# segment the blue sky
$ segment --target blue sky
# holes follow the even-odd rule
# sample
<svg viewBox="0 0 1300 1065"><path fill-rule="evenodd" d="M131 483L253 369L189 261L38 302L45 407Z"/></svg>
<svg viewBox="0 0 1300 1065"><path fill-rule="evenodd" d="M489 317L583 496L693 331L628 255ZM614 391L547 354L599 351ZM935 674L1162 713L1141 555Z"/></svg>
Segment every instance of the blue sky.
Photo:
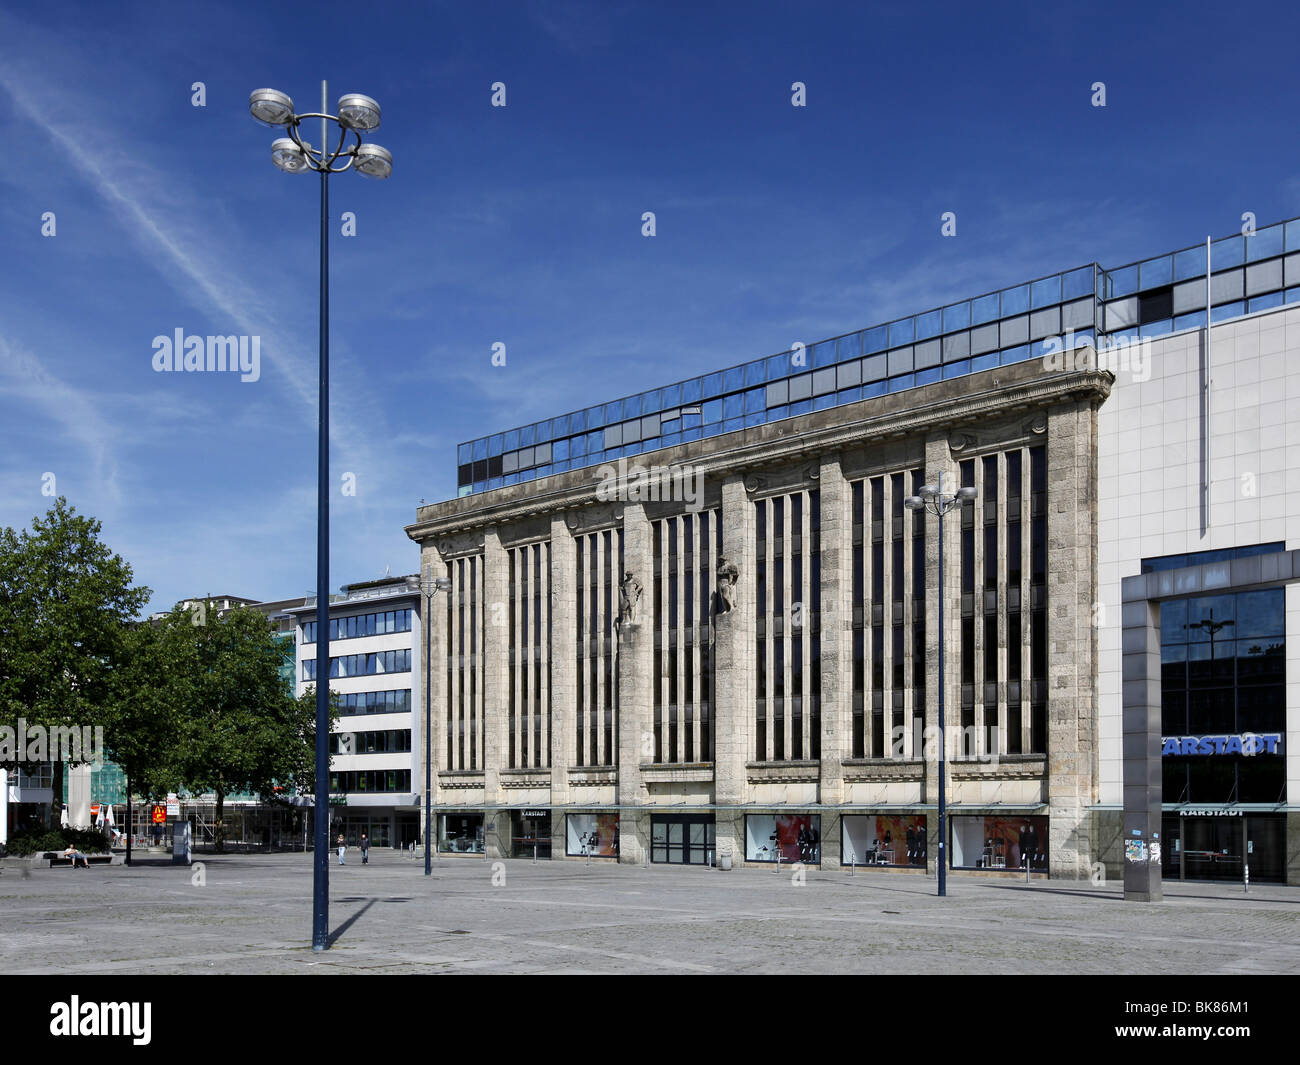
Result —
<svg viewBox="0 0 1300 1065"><path fill-rule="evenodd" d="M154 610L193 594L231 593L272 600L314 587L318 178L280 174L269 162L270 131L248 117L248 92L266 85L290 93L301 112L319 109L320 81L379 100L384 124L371 138L395 153L393 179L332 178L332 583L415 570L418 552L402 531L420 501L454 496L457 442L1096 260L1110 267L1238 230L1245 210L1264 223L1300 214L1300 145L1291 130L1300 11L1285 5L992 5L513 3L57 4L0 15L0 271L0 524L22 527L48 507L45 473L154 591ZM261 336L261 378L153 372L153 337L175 332ZM355 212L357 236L339 236L341 212ZM957 236L940 236L942 212L956 212ZM491 84L505 82L507 107L491 107ZM792 82L806 83L807 107L791 106ZM641 236L642 212L656 212L657 236ZM1095 81L1106 83L1106 107L1090 105ZM493 343L506 344L506 367L491 366ZM207 106L192 106L192 83L204 82ZM41 235L44 212L54 212L55 236Z"/></svg>

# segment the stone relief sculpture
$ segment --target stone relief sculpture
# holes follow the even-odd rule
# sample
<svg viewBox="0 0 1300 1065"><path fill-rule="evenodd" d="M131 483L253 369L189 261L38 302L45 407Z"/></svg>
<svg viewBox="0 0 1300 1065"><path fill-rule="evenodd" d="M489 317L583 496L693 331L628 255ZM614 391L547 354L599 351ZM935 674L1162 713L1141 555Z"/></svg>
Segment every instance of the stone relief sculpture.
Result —
<svg viewBox="0 0 1300 1065"><path fill-rule="evenodd" d="M631 571L626 571L620 587L620 608L619 625L635 625L639 623L638 612L639 601L643 591L643 585L636 578Z"/></svg>
<svg viewBox="0 0 1300 1065"><path fill-rule="evenodd" d="M725 557L720 557L716 578L717 600L715 606L715 613L719 614L731 612L734 607L734 591L739 578L739 568Z"/></svg>

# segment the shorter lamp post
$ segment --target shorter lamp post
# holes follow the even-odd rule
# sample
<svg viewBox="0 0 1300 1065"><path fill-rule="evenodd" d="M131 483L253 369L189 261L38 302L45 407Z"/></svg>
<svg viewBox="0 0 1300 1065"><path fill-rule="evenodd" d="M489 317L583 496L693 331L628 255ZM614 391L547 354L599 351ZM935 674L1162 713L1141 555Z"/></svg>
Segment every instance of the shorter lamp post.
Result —
<svg viewBox="0 0 1300 1065"><path fill-rule="evenodd" d="M946 765L945 702L944 551L944 537L943 518L956 507L975 498L978 491L973 487L961 487L952 495L944 494L944 473L940 471L937 485L923 485L918 496L906 497L903 505L910 510L931 512L939 518L938 555L938 617L939 633L938 656L938 682L939 690L938 709L939 731L938 799L938 897L946 896L946 792L945 787Z"/></svg>
<svg viewBox="0 0 1300 1065"><path fill-rule="evenodd" d="M425 761L426 765L425 784L425 876L432 876L432 852L431 848L432 826L432 744L431 721L431 634L433 621L432 604L437 592L450 590L451 580L445 577L435 578L431 564L426 570L426 576L420 580L420 587L425 597L424 625L426 637L425 656Z"/></svg>

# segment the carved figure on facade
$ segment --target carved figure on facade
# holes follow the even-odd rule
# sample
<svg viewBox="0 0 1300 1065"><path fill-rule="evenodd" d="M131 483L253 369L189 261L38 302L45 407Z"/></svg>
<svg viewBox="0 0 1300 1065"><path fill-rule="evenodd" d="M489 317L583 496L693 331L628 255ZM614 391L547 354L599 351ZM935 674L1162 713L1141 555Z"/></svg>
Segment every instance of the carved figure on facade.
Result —
<svg viewBox="0 0 1300 1065"><path fill-rule="evenodd" d="M626 571L620 586L620 606L619 625L635 625L639 623L638 613L639 601L643 591L643 586L631 571Z"/></svg>
<svg viewBox="0 0 1300 1065"><path fill-rule="evenodd" d="M731 613L735 605L734 598L736 585L739 579L739 568L725 557L720 558L716 578L716 593L715 614Z"/></svg>

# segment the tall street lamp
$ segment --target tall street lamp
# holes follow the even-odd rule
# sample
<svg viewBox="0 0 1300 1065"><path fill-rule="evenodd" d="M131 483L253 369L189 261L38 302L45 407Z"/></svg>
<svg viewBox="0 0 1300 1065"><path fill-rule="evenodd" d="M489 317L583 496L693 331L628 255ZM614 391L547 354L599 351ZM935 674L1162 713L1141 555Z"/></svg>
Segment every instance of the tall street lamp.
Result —
<svg viewBox="0 0 1300 1065"><path fill-rule="evenodd" d="M289 136L275 139L271 145L272 163L291 175L313 170L321 175L320 193L319 399L318 474L316 722L316 759L313 918L313 951L328 950L328 885L329 649L328 626L329 589L328 290L328 176L352 168L367 176L384 179L391 175L392 154L378 145L362 143L361 134L375 130L380 124L380 107L373 99L359 94L346 94L338 100L338 115L328 114L327 83L322 81L321 112L296 114L290 97L273 89L259 89L250 94L250 114L270 127L284 127ZM314 148L300 137L299 125L309 118L321 119L321 147ZM339 128L338 140L332 151L328 149L330 122ZM346 147L350 133L353 142Z"/></svg>
<svg viewBox="0 0 1300 1065"><path fill-rule="evenodd" d="M419 583L425 598L424 626L426 635L425 660L425 788L425 875L430 876L432 872L431 838L432 834L432 768L431 695L431 634L433 621L432 602L437 592L450 590L451 580L445 577L435 578L431 564L426 570L426 575Z"/></svg>
<svg viewBox="0 0 1300 1065"><path fill-rule="evenodd" d="M946 784L945 686L944 567L944 517L952 510L977 496L975 487L961 487L952 495L944 493L944 475L941 470L937 485L923 485L919 496L906 497L904 507L914 511L927 511L939 517L938 556L938 617L939 633L938 656L939 716L938 827L939 846L938 869L938 896L946 896Z"/></svg>

